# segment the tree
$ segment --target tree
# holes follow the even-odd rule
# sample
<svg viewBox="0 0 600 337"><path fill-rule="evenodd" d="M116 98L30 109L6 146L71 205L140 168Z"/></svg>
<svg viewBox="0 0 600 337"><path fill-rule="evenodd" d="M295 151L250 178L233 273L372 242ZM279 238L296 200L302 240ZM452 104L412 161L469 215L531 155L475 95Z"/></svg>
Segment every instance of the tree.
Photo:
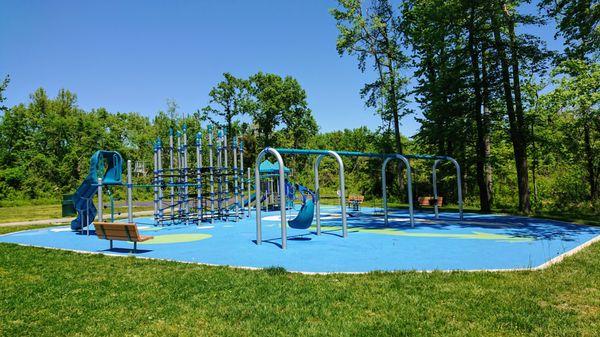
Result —
<svg viewBox="0 0 600 337"><path fill-rule="evenodd" d="M9 108L1 104L5 102L6 98L4 95L4 93L6 90L10 81L10 78L8 74L4 79L0 85L0 111L5 111Z"/></svg>
<svg viewBox="0 0 600 337"><path fill-rule="evenodd" d="M283 132L288 139L292 139L292 146L295 148L301 148L305 146L311 138L315 136L318 132L319 128L316 121L311 112L312 111L305 106L296 106L284 112L282 116L282 120L285 125Z"/></svg>
<svg viewBox="0 0 600 337"><path fill-rule="evenodd" d="M492 171L490 161L490 122L489 103L490 97L487 50L489 32L482 4L478 1L460 0L447 1L441 0L415 1L405 1L402 9L404 20L402 28L408 42L414 53L417 81L414 92L423 112L422 126L416 138L432 152L442 155L455 156L467 169L474 158L476 169L476 179L479 190L480 207L482 211L490 211L492 200Z"/></svg>
<svg viewBox="0 0 600 337"><path fill-rule="evenodd" d="M208 120L215 124L226 127L228 141L230 144L234 133L233 127L235 118L242 115L246 114L250 108L249 93L249 84L247 80L237 78L229 73L223 73L225 79L212 88L209 93L209 105L203 108L203 118ZM219 119L225 120L222 125Z"/></svg>
<svg viewBox="0 0 600 337"><path fill-rule="evenodd" d="M495 46L501 67L502 81L504 96L509 123L509 129L513 146L517 175L517 180L519 195L519 210L526 213L531 211L529 184L528 177L527 148L527 128L525 124L524 114L520 87L519 52L517 46L515 30L516 21L514 17L515 14L505 1L498 2L499 10L492 10L490 15L491 19ZM504 28L509 38L508 44L503 38L501 33ZM510 54L510 59L507 53L506 47L507 43ZM498 18L498 12L502 13L502 18Z"/></svg>
<svg viewBox="0 0 600 337"><path fill-rule="evenodd" d="M584 59L588 56L593 53L597 54L600 49L600 27L597 25L600 20L600 7L596 0L542 0L539 4L540 8L545 8L548 15L557 21L558 30L555 37L560 36L564 37L566 46L565 55L570 58Z"/></svg>
<svg viewBox="0 0 600 337"><path fill-rule="evenodd" d="M409 80L401 75L401 70L406 67L408 61L401 48L400 20L388 0L373 0L366 6L359 0L338 0L339 8L330 10L336 21L339 33L337 41L337 49L340 56L345 54L357 56L359 69L364 73L367 68L367 63L372 61L372 66L377 74L377 80L371 83L367 83L361 91L361 96L366 99L367 106L376 107L378 102L383 102L380 112L382 119L392 121L394 129L396 152L402 154L403 150L400 129L400 119L410 111L403 109L406 103L406 86Z"/></svg>
<svg viewBox="0 0 600 337"><path fill-rule="evenodd" d="M596 140L600 132L600 66L597 62L589 64L582 60L566 60L553 72L555 88L552 92L548 94L552 104L550 105L556 113L572 114L576 129L583 133L583 149L585 166L587 170L590 196L591 200L597 200L600 194L598 186L600 167L597 154L600 150ZM577 74L568 76L563 74ZM579 141L579 137L574 137Z"/></svg>
<svg viewBox="0 0 600 337"><path fill-rule="evenodd" d="M314 127L316 133L316 125L313 121L310 109L308 109L306 99L306 93L297 80L289 76L283 78L278 75L260 72L250 77L249 82L249 89L252 96L252 103L249 105L254 124L259 132L260 137L259 142L266 146L274 146L274 139L273 135L277 127L283 122L287 124L288 131L299 133L303 137L308 128ZM308 125L299 126L303 123L308 123Z"/></svg>
<svg viewBox="0 0 600 337"><path fill-rule="evenodd" d="M470 0L468 4L469 15L467 27L468 33L468 52L470 56L472 76L473 77L472 86L475 99L472 109L477 131L477 143L476 147L477 159L476 172L479 191L480 207L481 211L487 212L491 211L492 198L491 165L489 164L490 150L489 119L489 114L485 112L488 107L488 83L485 77L483 79L481 74L486 72L486 67L484 55L486 41L480 42L486 38L482 37L480 31L477 27L483 26L485 21L480 19L481 17L478 12L476 1Z"/></svg>

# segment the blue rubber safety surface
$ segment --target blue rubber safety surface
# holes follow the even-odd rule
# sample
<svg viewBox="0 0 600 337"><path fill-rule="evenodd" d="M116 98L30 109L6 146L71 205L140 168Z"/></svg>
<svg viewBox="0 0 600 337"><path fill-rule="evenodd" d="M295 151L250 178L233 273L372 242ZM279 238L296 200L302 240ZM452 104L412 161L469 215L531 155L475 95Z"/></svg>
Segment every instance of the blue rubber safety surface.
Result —
<svg viewBox="0 0 600 337"><path fill-rule="evenodd" d="M290 271L311 272L365 272L379 270L462 270L534 268L600 235L600 227L585 226L550 220L514 216L466 214L462 222L456 213L441 213L438 220L430 213L417 213L415 226L411 228L406 211L390 211L389 222L385 227L382 216L367 208L348 217L349 234L347 238L341 238L341 219L339 208L321 207L323 234L317 237L314 226L305 231L288 228L288 246L286 250L280 249L279 212L263 212L263 245L255 245L256 227L254 215L237 222L217 221L196 226L177 225L161 227L154 226L151 219L135 219L141 234L156 236L154 240L138 244L138 256L180 261L244 267L265 267L280 266ZM132 243L115 241L114 249L110 251L108 241L72 231L67 226L18 232L0 236L0 242L5 242L98 253L131 255ZM296 216L294 211L288 211L290 219Z"/></svg>

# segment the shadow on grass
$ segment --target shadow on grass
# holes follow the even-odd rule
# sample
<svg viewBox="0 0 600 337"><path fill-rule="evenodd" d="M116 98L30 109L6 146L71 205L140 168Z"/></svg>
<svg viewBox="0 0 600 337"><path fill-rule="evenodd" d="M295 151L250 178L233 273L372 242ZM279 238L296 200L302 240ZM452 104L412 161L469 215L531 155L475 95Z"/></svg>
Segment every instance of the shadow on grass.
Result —
<svg viewBox="0 0 600 337"><path fill-rule="evenodd" d="M287 274L288 272L284 267L278 266L272 266L262 269L268 274L272 276L278 276Z"/></svg>

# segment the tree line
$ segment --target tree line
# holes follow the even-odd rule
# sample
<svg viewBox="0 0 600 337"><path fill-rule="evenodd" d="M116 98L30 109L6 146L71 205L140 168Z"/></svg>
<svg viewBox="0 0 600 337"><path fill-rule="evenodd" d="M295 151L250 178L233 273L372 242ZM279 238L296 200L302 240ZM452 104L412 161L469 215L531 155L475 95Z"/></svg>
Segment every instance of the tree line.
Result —
<svg viewBox="0 0 600 337"><path fill-rule="evenodd" d="M157 138L167 139L170 129L181 130L185 123L188 131L188 139L194 139L196 132L206 132L206 125L211 124L226 130L231 142L233 136L238 135L245 145L248 166L259 148L280 144L301 147L318 132L317 124L306 102L306 93L295 78L259 72L247 79L237 78L228 73L209 93L209 105L189 115L181 114L175 101L169 100L165 111L159 111L153 119L137 113L109 113L104 107L87 111L78 107L76 95L68 90L60 90L55 98L51 98L42 87L30 95L30 102L8 107L1 105L2 111L0 118L0 200L17 199L59 198L60 193L70 193L87 173L89 156L98 149L118 150L126 159L143 163L147 169L151 169L153 145ZM10 81L7 76L0 87L0 104L5 100L4 93Z"/></svg>
<svg viewBox="0 0 600 337"><path fill-rule="evenodd" d="M465 184L474 179L481 210L488 211L496 204L503 203L503 190L510 190L515 186L519 211L527 213L532 209L532 190L534 206L539 208L546 198L540 196L541 190L549 194L567 193L572 196L565 201L597 201L600 166L598 137L600 130L598 65L600 6L593 0L545 0L534 2L538 11L525 11L532 1L444 0L404 0L393 3L387 0L339 0L337 8L331 11L339 31L337 46L339 54L357 57L359 71L372 70L378 75L374 82L365 84L362 94L367 104L376 108L395 135L395 148L398 153L405 151L400 139L399 117L412 113L405 105L411 96L418 103L423 116L420 121L422 125L414 140L427 152L450 155L472 169L465 170ZM545 41L527 32L528 27L545 25L550 20L555 20L557 28L556 35L564 38L566 46L564 51L558 53L547 50ZM549 175L561 180L561 184L546 184ZM509 161L514 163L513 169L501 164ZM417 82L410 87L410 78Z"/></svg>
<svg viewBox="0 0 600 337"><path fill-rule="evenodd" d="M306 100L306 92L293 77L259 72L247 78L240 78L228 73L208 92L209 104L185 116L172 100L152 118L135 113L111 113L102 108L85 111L77 106L75 94L63 89L53 99L41 88L32 94L30 101L10 107L3 106L8 77L0 84L0 200L51 198L72 191L86 174L89 156L97 149L115 149L131 160L152 164L152 144L157 137L167 138L169 129L187 125L190 138L211 123L226 128L228 137L239 136L246 146L245 167L251 167L258 151L267 146L346 150L388 153L426 153L452 156L461 163L466 204L488 211L494 208L515 208L528 214L531 210L581 208L598 209L600 98L599 34L598 29L599 7L589 0L538 1L536 12L524 12L523 1L445 0L403 0L393 4L386 0L340 0L338 6L330 11L338 27L337 50L341 56L357 57L359 71L373 70L377 77L360 91L366 105L379 113L382 123L378 131L362 128L321 133ZM371 160L344 158L349 192L373 196L381 196L380 163ZM543 40L526 32L528 26L546 24L550 19L556 22L556 35L565 38L565 51L548 51ZM412 162L416 196L431 195L430 177L431 162ZM419 132L411 139L402 136L400 119L413 112L407 104L412 100L418 104L422 113ZM286 161L294 170L294 179L308 186L312 184L312 163L302 157L292 157ZM442 166L440 192L452 202L456 200L452 166ZM334 164L327 161L323 163L322 178L326 187L335 189L336 173ZM389 190L404 193L403 178L392 182L391 176Z"/></svg>

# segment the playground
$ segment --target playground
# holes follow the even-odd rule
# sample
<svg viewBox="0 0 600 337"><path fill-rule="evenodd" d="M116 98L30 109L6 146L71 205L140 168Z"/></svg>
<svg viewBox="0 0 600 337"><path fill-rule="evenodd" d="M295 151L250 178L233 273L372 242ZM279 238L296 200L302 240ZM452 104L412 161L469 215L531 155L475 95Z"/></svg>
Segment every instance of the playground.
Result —
<svg viewBox="0 0 600 337"><path fill-rule="evenodd" d="M153 179L149 185L133 182L131 160L126 163L126 182L123 182L123 157L116 151L96 151L91 158L89 174L74 194L65 197L62 211L76 216L69 226L17 232L0 237L0 241L33 246L112 255L120 255L253 269L281 267L289 271L307 273L352 273L406 270L505 270L540 269L560 260L563 255L572 253L600 238L600 228L549 220L496 214L488 215L462 212L461 165L452 158L444 156L386 154L342 151L277 148L265 148L256 156L253 180L250 167L244 170L244 145L234 137L229 145L225 131L208 126L207 135L196 133L193 150L188 149L186 126L180 131L171 130L164 149L160 138L155 141ZM382 208L365 207L357 196L347 197L342 156L381 161ZM432 160L431 176L433 196L426 199L433 207L424 211L415 211L411 173L411 160ZM386 183L388 164L394 160L406 168L408 209L392 209L388 208ZM437 188L438 167L444 160L455 167L458 212L444 212ZM337 204L323 205L320 194L320 165L327 156L336 160L338 195ZM314 188L292 182L292 169L285 166L284 157L289 155L313 157ZM134 218L132 208L135 188L152 188L154 212L151 218ZM116 187L126 188L128 212L126 220L118 221L114 218L114 203L111 192L109 206L104 203L105 193ZM202 145L204 138L208 141L206 152ZM266 156L275 157L272 163Z"/></svg>
<svg viewBox="0 0 600 337"><path fill-rule="evenodd" d="M400 337L597 336L600 329L600 87L598 1L581 0L493 1L344 0L324 1L2 1L0 16L0 160L0 336L313 336Z"/></svg>
<svg viewBox="0 0 600 337"><path fill-rule="evenodd" d="M255 242L255 217L251 216L236 223L219 223L196 226L177 225L171 226L155 226L151 218L134 219L141 233L154 236L152 240L139 243L135 256L184 262L251 268L282 267L290 271L313 273L342 272L365 272L379 270L497 270L537 268L557 257L576 248L600 235L600 228L569 224L557 221L510 216L466 214L461 222L457 213L441 213L437 220L432 213L416 213L414 228L410 226L406 211L390 211L388 225L384 224L383 217L366 208L360 214L348 218L348 237L342 237L339 207L323 206L321 216L322 234L317 236L315 225L306 230L288 228L288 248L281 250L279 211L263 212L263 243L259 247ZM55 227L14 233L0 237L0 241L36 246L102 254L131 256L131 242L115 242L113 250L109 249L108 242L97 238L92 228L90 234L71 231L69 227Z"/></svg>

